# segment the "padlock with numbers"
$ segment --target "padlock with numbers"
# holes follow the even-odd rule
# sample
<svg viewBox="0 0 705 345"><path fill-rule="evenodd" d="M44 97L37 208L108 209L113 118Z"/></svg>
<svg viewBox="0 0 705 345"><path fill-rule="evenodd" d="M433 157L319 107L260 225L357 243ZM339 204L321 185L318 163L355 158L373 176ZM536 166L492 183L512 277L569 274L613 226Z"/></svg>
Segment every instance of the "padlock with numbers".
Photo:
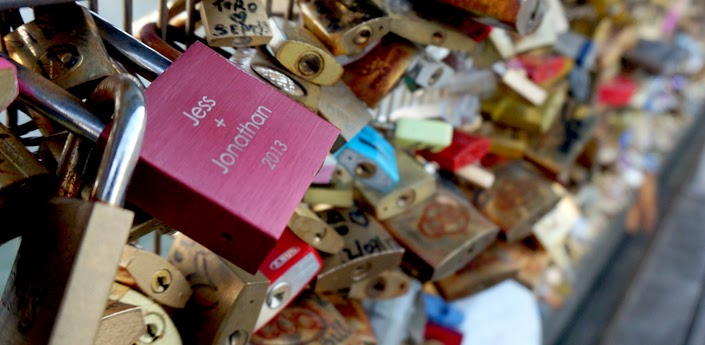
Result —
<svg viewBox="0 0 705 345"><path fill-rule="evenodd" d="M95 344L116 345L128 345L137 344L139 340L147 331L142 310L139 306L124 303L113 300L109 300L101 321L96 338Z"/></svg>
<svg viewBox="0 0 705 345"><path fill-rule="evenodd" d="M377 41L388 33L391 28L390 17L371 0L299 0L298 2L305 27L318 37L334 55L356 55L363 52L367 46Z"/></svg>
<svg viewBox="0 0 705 345"><path fill-rule="evenodd" d="M251 341L251 345L273 345L277 344L298 345L349 345L358 344L354 332L347 323L345 318L337 311L333 304L323 299L311 291L306 291L293 303L286 308L274 319L254 335Z"/></svg>
<svg viewBox="0 0 705 345"><path fill-rule="evenodd" d="M399 265L404 251L384 229L378 221L358 208L354 207L347 209L334 209L318 212L319 216L335 229L344 238L345 246L340 253L324 257L323 261L324 265L318 276L315 287L316 291L332 291L349 288L353 283L361 281L391 268Z"/></svg>
<svg viewBox="0 0 705 345"><path fill-rule="evenodd" d="M207 42L212 46L240 47L245 46L257 46L267 44L272 38L272 32L264 4L258 0L208 0L201 3L200 12L203 25L205 29Z"/></svg>
<svg viewBox="0 0 705 345"><path fill-rule="evenodd" d="M296 209L289 222L288 227L292 232L302 240L314 248L322 252L330 254L335 254L341 251L345 243L342 238L333 228L320 218L305 204L300 204Z"/></svg>
<svg viewBox="0 0 705 345"><path fill-rule="evenodd" d="M296 298L318 274L322 267L322 261L316 250L297 237L294 233L287 229L284 233L275 247L269 254L260 268L260 272L270 280L270 284L255 326L255 331L260 329L280 312Z"/></svg>
<svg viewBox="0 0 705 345"><path fill-rule="evenodd" d="M453 68L441 61L438 61L434 59L427 54L421 54L413 64L410 67L404 80L405 80L407 86L412 92L424 88L441 88L447 85L450 81L454 73Z"/></svg>
<svg viewBox="0 0 705 345"><path fill-rule="evenodd" d="M436 0L439 2L448 4L471 13L478 16L478 20L487 24L504 28L515 31L521 35L527 35L537 29L541 23L546 9L541 0L503 0L499 1L495 0Z"/></svg>
<svg viewBox="0 0 705 345"><path fill-rule="evenodd" d="M365 126L353 139L349 141L335 153L335 157L341 166L353 176L356 180L372 189L382 192L391 189L399 180L399 175L394 148L382 135L370 126Z"/></svg>
<svg viewBox="0 0 705 345"><path fill-rule="evenodd" d="M353 139L372 119L370 112L365 103L358 98L343 81L338 81L334 86L321 86L321 93L320 102L318 110L320 115L333 125L340 129L340 136L343 140L338 140L336 144L340 143L342 144ZM339 145L334 145L332 152L338 151Z"/></svg>
<svg viewBox="0 0 705 345"><path fill-rule="evenodd" d="M353 337L358 340L359 345L377 345L377 340L366 312L359 300L348 298L338 294L327 294L320 297L332 304L335 308L347 322L348 325L354 333Z"/></svg>
<svg viewBox="0 0 705 345"><path fill-rule="evenodd" d="M337 167L334 173L330 184L326 185L312 185L306 192L304 196L303 201L308 204L313 208L326 207L335 207L346 208L354 206L354 182L352 177L344 169Z"/></svg>
<svg viewBox="0 0 705 345"><path fill-rule="evenodd" d="M384 97L391 92L402 79L416 56L418 49L414 44L394 34L387 34L378 45L359 59L344 66L343 80L357 96L371 108L375 108Z"/></svg>
<svg viewBox="0 0 705 345"><path fill-rule="evenodd" d="M496 183L489 189L477 191L474 196L474 203L485 216L498 225L508 240L513 241L520 240L530 235L532 225L546 213L552 209L561 198L552 187L550 182L535 168L525 161L516 160L497 164L492 170L496 177L502 183Z"/></svg>
<svg viewBox="0 0 705 345"><path fill-rule="evenodd" d="M182 234L176 234L169 255L169 261L186 276L193 290L193 294L185 309L175 311L174 319L186 344L239 345L249 344L257 319L266 297L269 281L260 271L255 276L229 262Z"/></svg>
<svg viewBox="0 0 705 345"><path fill-rule="evenodd" d="M364 203L366 209L369 209L378 219L383 220L388 219L422 202L426 199L433 195L436 190L435 178L431 175L413 158L405 152L397 151L396 154L400 177L399 182L390 190L385 193L380 192L360 183L356 183L356 187L359 195L358 199Z"/></svg>
<svg viewBox="0 0 705 345"><path fill-rule="evenodd" d="M179 331L169 315L160 305L138 292L124 285L118 283L114 283L110 293L109 300L115 301L140 307L146 330L138 339L135 345L145 345L149 344L160 345L182 345L182 339Z"/></svg>
<svg viewBox="0 0 705 345"><path fill-rule="evenodd" d="M165 259L155 254L129 245L124 246L116 281L139 291L159 303L166 306L174 308L183 308L191 296L192 292L191 288L186 279L180 271Z"/></svg>
<svg viewBox="0 0 705 345"><path fill-rule="evenodd" d="M9 104L13 102L19 93L18 88L16 67L12 63L3 58L0 58L0 111L5 110Z"/></svg>
<svg viewBox="0 0 705 345"><path fill-rule="evenodd" d="M57 198L36 207L37 216L30 219L10 278L2 297L4 308L0 308L0 331L5 339L16 344L50 343L55 344L93 344L122 250L131 226L134 214L119 207L122 203L140 150L146 122L144 96L137 79L125 76L115 76L106 78L96 89L90 98L95 102L115 101L115 119L104 151L91 198L95 202Z"/></svg>
<svg viewBox="0 0 705 345"><path fill-rule="evenodd" d="M359 282L354 283L350 288L347 297L355 299L378 300L396 298L407 294L412 284L413 279L398 268L394 268L383 272L375 276Z"/></svg>
<svg viewBox="0 0 705 345"><path fill-rule="evenodd" d="M424 119L401 118L394 123L394 134L393 141L397 149L418 149L422 150L426 149L436 152L444 149L451 144L453 136L453 128L451 124L445 121Z"/></svg>
<svg viewBox="0 0 705 345"><path fill-rule="evenodd" d="M398 215L383 222L384 226L406 250L402 267L413 276L422 281L436 281L448 276L464 266L494 241L498 232L498 227L480 214L448 181L439 180L437 192L428 199Z"/></svg>
<svg viewBox="0 0 705 345"><path fill-rule="evenodd" d="M118 73L105 48L98 33L94 20L85 8L76 4L62 4L35 8L35 20L20 27L3 38L8 52L11 57L33 71L41 74L55 83L77 95L84 97L95 87L100 80L110 75Z"/></svg>
<svg viewBox="0 0 705 345"><path fill-rule="evenodd" d="M273 32L273 38L267 45L278 61L290 71L300 77L320 85L334 85L340 78L343 72L343 68L335 59L328 49L310 32L305 28L299 26L294 22L278 17L272 17L269 22Z"/></svg>
<svg viewBox="0 0 705 345"><path fill-rule="evenodd" d="M567 95L567 84L561 84L555 88L543 104L539 106L533 106L522 101L514 97L506 96L501 99L491 115L494 122L507 126L513 127L535 133L543 133L548 130L558 117L561 111Z"/></svg>
<svg viewBox="0 0 705 345"><path fill-rule="evenodd" d="M453 130L452 139L450 146L438 152L433 152L429 150L423 150L416 153L427 159L433 161L439 164L440 168L453 172L457 171L462 168L479 160L488 152L491 142L488 138L474 134L470 134L457 130Z"/></svg>

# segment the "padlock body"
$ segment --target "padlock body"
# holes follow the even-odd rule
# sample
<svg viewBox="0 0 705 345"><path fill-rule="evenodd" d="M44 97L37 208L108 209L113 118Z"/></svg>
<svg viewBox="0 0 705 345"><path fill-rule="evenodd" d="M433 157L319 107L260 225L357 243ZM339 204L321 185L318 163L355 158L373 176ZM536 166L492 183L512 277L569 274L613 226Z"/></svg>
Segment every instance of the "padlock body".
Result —
<svg viewBox="0 0 705 345"><path fill-rule="evenodd" d="M489 150L491 142L488 138L474 134L470 134L457 130L453 130L451 145L437 153L429 150L424 150L417 153L427 159L438 163L442 169L448 170L454 172L481 159Z"/></svg>
<svg viewBox="0 0 705 345"><path fill-rule="evenodd" d="M247 46L257 46L267 44L272 38L272 32L264 4L258 0L249 0L245 1L204 1L200 8L201 19L204 27L208 44L212 46L240 47Z"/></svg>
<svg viewBox="0 0 705 345"><path fill-rule="evenodd" d="M342 167L354 178L361 183L375 190L383 192L388 190L394 186L399 180L399 175L394 148L382 135L370 126L365 126L355 137L340 148L334 155Z"/></svg>
<svg viewBox="0 0 705 345"><path fill-rule="evenodd" d="M447 147L451 144L453 136L453 128L451 124L444 121L420 119L400 118L396 123L396 127L394 133L394 139L395 147L402 149L428 149L434 151L440 151Z"/></svg>
<svg viewBox="0 0 705 345"><path fill-rule="evenodd" d="M130 201L173 228L177 229L247 271L255 272L283 232L287 222L324 159L339 132L333 126L267 85L240 70L204 45L196 42L167 71L154 81L146 91L148 117L144 143L128 196Z"/></svg>
<svg viewBox="0 0 705 345"><path fill-rule="evenodd" d="M10 103L12 103L19 93L16 68L12 63L3 58L0 58L0 111L5 110Z"/></svg>

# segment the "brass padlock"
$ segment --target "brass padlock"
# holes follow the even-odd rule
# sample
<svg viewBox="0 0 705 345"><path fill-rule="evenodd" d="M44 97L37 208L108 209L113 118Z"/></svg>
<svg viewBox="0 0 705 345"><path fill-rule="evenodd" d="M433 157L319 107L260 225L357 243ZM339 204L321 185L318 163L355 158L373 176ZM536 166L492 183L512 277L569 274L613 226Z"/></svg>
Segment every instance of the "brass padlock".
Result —
<svg viewBox="0 0 705 345"><path fill-rule="evenodd" d="M488 220L473 206L447 181L439 180L437 192L431 197L412 208L398 215L383 222L385 227L406 250L402 267L413 276L422 281L436 281L442 279L459 270L494 241L498 233L498 227Z"/></svg>
<svg viewBox="0 0 705 345"><path fill-rule="evenodd" d="M491 142L489 150L490 153L511 159L515 159L522 158L528 146L529 138L528 134L525 131L514 128L502 127L489 123L483 123L483 125L480 129L479 133L490 138Z"/></svg>
<svg viewBox="0 0 705 345"><path fill-rule="evenodd" d="M19 92L17 80L17 73L15 65L3 58L0 58L0 111L4 111L14 100L17 96Z"/></svg>
<svg viewBox="0 0 705 345"><path fill-rule="evenodd" d="M137 306L112 300L109 300L99 327L95 343L102 345L132 345L137 343L140 337L145 334L147 330L141 308Z"/></svg>
<svg viewBox="0 0 705 345"><path fill-rule="evenodd" d="M564 83L555 88L550 94L546 101L541 106L533 106L513 97L509 96L503 97L491 114L493 121L500 124L536 133L543 133L547 131L559 116L567 96L568 84Z"/></svg>
<svg viewBox="0 0 705 345"><path fill-rule="evenodd" d="M105 77L118 73L114 66L100 37L93 18L85 8L76 4L63 4L42 7L35 10L36 19L32 22L23 25L3 38L9 54L12 58L28 68L44 76L65 89L83 98Z"/></svg>
<svg viewBox="0 0 705 345"><path fill-rule="evenodd" d="M385 271L375 276L359 282L355 283L351 286L347 296L349 298L371 300L379 300L396 298L407 294L412 284L412 278L404 273L398 268Z"/></svg>
<svg viewBox="0 0 705 345"><path fill-rule="evenodd" d="M118 283L114 283L109 297L112 300L140 307L142 313L143 321L146 327L146 331L140 336L135 345L145 345L149 344L160 345L182 345L182 339L177 328L167 312L158 304L136 291L124 285Z"/></svg>
<svg viewBox="0 0 705 345"><path fill-rule="evenodd" d="M279 62L291 72L304 79L320 85L333 85L342 77L343 69L328 49L310 32L296 23L280 17L272 17L269 22L273 32L273 37L267 46Z"/></svg>
<svg viewBox="0 0 705 345"><path fill-rule="evenodd" d="M174 308L183 308L193 292L186 279L180 271L165 259L155 254L135 247L127 244L123 249L116 281L139 291L151 298L160 304Z"/></svg>
<svg viewBox="0 0 705 345"><path fill-rule="evenodd" d="M515 31L521 35L526 35L537 29L541 23L546 9L541 0L503 0L499 1L495 0L436 0L442 3L448 4L476 15L480 18L476 19L489 25L497 26Z"/></svg>
<svg viewBox="0 0 705 345"><path fill-rule="evenodd" d="M379 44L361 58L346 65L342 78L352 91L371 108L375 108L382 99L393 90L401 80L417 54L418 50L412 43L394 34L385 35Z"/></svg>
<svg viewBox="0 0 705 345"><path fill-rule="evenodd" d="M337 167L333 175L332 180L330 185L312 185L305 193L303 201L315 208L321 209L321 207L328 208L332 207L347 208L354 206L353 177L342 168Z"/></svg>
<svg viewBox="0 0 705 345"><path fill-rule="evenodd" d="M300 204L297 208L289 221L288 226L298 237L316 249L325 253L331 254L335 254L341 251L344 246L343 238L330 226L321 219L305 204Z"/></svg>
<svg viewBox="0 0 705 345"><path fill-rule="evenodd" d="M443 47L453 50L460 50L470 52L475 48L476 43L472 38L453 27L449 26L446 22L430 20L420 17L414 7L412 2L408 0L376 0L382 8L386 10L391 19L391 32L411 41L425 45L431 45Z"/></svg>
<svg viewBox="0 0 705 345"><path fill-rule="evenodd" d="M321 93L321 87L302 78L295 76L284 67L264 49L238 49L230 60L232 62L246 72L269 83L276 88L282 93L313 111L316 112L319 106Z"/></svg>
<svg viewBox="0 0 705 345"><path fill-rule="evenodd" d="M264 302L270 281L260 273L253 275L225 260L182 234L176 234L169 255L169 261L180 270L190 283L193 293L185 309L175 311L174 318L186 343L193 344L232 345L230 344L245 345L250 341L260 311Z"/></svg>
<svg viewBox="0 0 705 345"><path fill-rule="evenodd" d="M251 345L278 345L282 344L293 345L349 345L358 344L353 331L347 323L345 318L338 312L334 306L311 291L306 291L293 303L286 308L274 319L253 336L251 341Z"/></svg>
<svg viewBox="0 0 705 345"><path fill-rule="evenodd" d="M475 191L473 202L483 214L493 222L498 225L508 240L513 241L520 240L530 235L533 224L554 207L560 199L559 194L554 191L550 182L535 168L525 161L517 160L498 164L492 170L498 182L488 189Z"/></svg>
<svg viewBox="0 0 705 345"><path fill-rule="evenodd" d="M355 183L357 194L357 199L364 202L365 206L380 220L386 220L407 210L422 202L435 193L436 189L436 185L435 178L431 175L416 161L408 154L397 150L397 165L399 169L399 182L387 192L383 193L359 183Z"/></svg>
<svg viewBox="0 0 705 345"><path fill-rule="evenodd" d="M378 221L358 208L354 207L347 209L334 209L318 212L319 216L337 231L344 239L345 245L342 251L335 255L331 255L323 258L323 267L318 276L315 287L317 292L332 291L349 288L353 284L378 274L399 265L404 251L384 229Z"/></svg>
<svg viewBox="0 0 705 345"><path fill-rule="evenodd" d="M298 2L305 27L318 37L334 55L356 55L363 52L367 46L378 40L387 34L391 28L390 19L372 0L298 0Z"/></svg>
<svg viewBox="0 0 705 345"><path fill-rule="evenodd" d="M335 308L347 322L348 325L354 333L353 337L358 340L359 345L377 345L377 339L367 314L359 300L349 298L336 294L328 294L322 296L322 298L332 304Z"/></svg>
<svg viewBox="0 0 705 345"><path fill-rule="evenodd" d="M332 86L322 86L319 107L319 114L329 122L341 130L340 135L345 142L349 141L357 135L372 119L370 112L365 103L358 98L343 81L339 81ZM340 148L334 146L332 152Z"/></svg>
<svg viewBox="0 0 705 345"><path fill-rule="evenodd" d="M210 0L201 2L200 12L202 23L204 27L208 44L212 46L240 47L247 46L257 46L267 44L272 38L272 32L264 4L258 0Z"/></svg>
<svg viewBox="0 0 705 345"><path fill-rule="evenodd" d="M437 290L442 297L449 301L460 299L480 291L487 289L506 280L517 278L519 271L519 266L517 262L513 261L509 254L499 243L495 243L486 250L481 253L463 268L448 277L434 283Z"/></svg>

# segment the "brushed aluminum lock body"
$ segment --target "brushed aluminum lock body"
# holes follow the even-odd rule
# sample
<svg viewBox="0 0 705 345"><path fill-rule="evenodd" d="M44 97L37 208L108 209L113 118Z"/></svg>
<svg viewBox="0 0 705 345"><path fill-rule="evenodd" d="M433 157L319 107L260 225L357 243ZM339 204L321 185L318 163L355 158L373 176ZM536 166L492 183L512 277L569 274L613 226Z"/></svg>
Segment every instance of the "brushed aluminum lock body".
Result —
<svg viewBox="0 0 705 345"><path fill-rule="evenodd" d="M185 309L174 311L174 319L186 344L245 345L251 339L258 316L266 297L269 281L262 273L250 274L219 256L182 234L176 234L169 255L169 261L177 267L189 281L193 294Z"/></svg>
<svg viewBox="0 0 705 345"><path fill-rule="evenodd" d="M334 155L341 167L348 171L353 178L363 184L375 190L382 192L386 191L393 187L399 180L399 175L394 148L382 135L370 126L365 126L353 139L349 141L337 151Z"/></svg>
<svg viewBox="0 0 705 345"><path fill-rule="evenodd" d="M152 83L145 93L150 115L140 162L128 198L135 204L173 228L177 229L245 270L255 272L278 239L338 134L337 129L264 83L235 67L215 52L196 42L163 74ZM186 76L188 88L183 87Z"/></svg>
<svg viewBox="0 0 705 345"><path fill-rule="evenodd" d="M252 345L348 345L358 344L355 334L345 319L332 304L310 291L306 291L293 303L286 308L274 319L252 337Z"/></svg>
<svg viewBox="0 0 705 345"><path fill-rule="evenodd" d="M317 251L294 234L291 230L287 229L284 233L275 247L269 254L260 268L260 272L266 276L271 282L267 291L266 297L255 326L255 331L260 329L271 320L297 297L316 276L322 268L322 261Z"/></svg>
<svg viewBox="0 0 705 345"><path fill-rule="evenodd" d="M515 31L521 35L526 35L537 29L541 23L546 9L541 0L503 0L499 1L495 0L436 0L439 2L444 3L469 12L479 17L476 19L489 25L496 26Z"/></svg>
<svg viewBox="0 0 705 345"><path fill-rule="evenodd" d="M353 284L378 274L399 265L404 251L384 229L378 221L357 207L346 209L334 209L318 212L319 216L335 229L344 238L345 246L340 253L323 257L323 267L318 276L315 287L316 291L333 291L348 288Z"/></svg>
<svg viewBox="0 0 705 345"><path fill-rule="evenodd" d="M370 210L378 220L386 220L409 209L422 202L436 192L436 185L435 178L431 175L413 158L408 154L398 150L396 154L400 177L399 182L390 190L384 193L380 192L360 183L356 183L357 199L363 203L366 209Z"/></svg>
<svg viewBox="0 0 705 345"><path fill-rule="evenodd" d="M394 34L389 34L384 37L380 43L362 57L344 66L343 80L357 96L371 108L375 108L383 98L393 90L396 85L400 82L417 55L418 49L414 44Z"/></svg>
<svg viewBox="0 0 705 345"><path fill-rule="evenodd" d="M367 46L376 42L388 33L391 28L390 17L371 0L298 0L298 4L301 10L304 26L314 34L335 55L356 55L362 53Z"/></svg>
<svg viewBox="0 0 705 345"><path fill-rule="evenodd" d="M320 85L333 85L342 77L343 69L330 52L310 31L294 22L278 17L272 17L269 24L273 30L273 38L267 45L278 61L290 71L300 77Z"/></svg>
<svg viewBox="0 0 705 345"><path fill-rule="evenodd" d="M463 197L460 191L454 190L450 182L441 180L438 184L438 190L434 195L412 208L398 215L383 222L384 226L406 250L402 267L413 276L422 281L437 281L459 270L494 241L499 231L496 225L489 221Z"/></svg>
<svg viewBox="0 0 705 345"><path fill-rule="evenodd" d="M454 172L468 165L479 161L489 150L491 142L488 138L474 134L470 134L457 130L453 130L452 139L451 144L446 148L438 152L433 152L429 150L418 151L417 153L426 159L438 163L441 169Z"/></svg>
<svg viewBox="0 0 705 345"><path fill-rule="evenodd" d="M238 47L249 46L257 46L267 44L272 38L272 32L264 4L258 0L209 0L201 2L200 13L208 44L212 46Z"/></svg>
<svg viewBox="0 0 705 345"><path fill-rule="evenodd" d="M3 38L9 54L14 60L49 79L63 88L83 98L105 77L118 73L114 66L100 37L93 18L84 7L73 4L62 4L45 7L36 14L37 18L32 22L23 25Z"/></svg>
<svg viewBox="0 0 705 345"><path fill-rule="evenodd" d="M17 73L15 65L3 58L0 58L0 111L4 111L15 99L19 93L17 79Z"/></svg>
<svg viewBox="0 0 705 345"><path fill-rule="evenodd" d="M110 294L109 299L123 303L138 306L142 312L143 323L145 326L145 331L137 340L134 345L182 345L182 339L178 329L167 312L161 306L145 296L134 290L124 285L118 283L114 283Z"/></svg>

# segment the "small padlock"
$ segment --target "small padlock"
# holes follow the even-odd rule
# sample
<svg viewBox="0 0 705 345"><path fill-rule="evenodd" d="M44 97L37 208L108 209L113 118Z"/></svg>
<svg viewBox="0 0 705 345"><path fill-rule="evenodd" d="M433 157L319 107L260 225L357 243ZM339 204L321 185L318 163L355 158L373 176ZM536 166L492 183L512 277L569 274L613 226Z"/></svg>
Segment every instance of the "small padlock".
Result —
<svg viewBox="0 0 705 345"><path fill-rule="evenodd" d="M502 127L489 123L484 123L479 132L482 135L490 138L491 144L489 149L489 153L512 159L515 158L522 158L527 149L529 140L527 132L514 128Z"/></svg>
<svg viewBox="0 0 705 345"><path fill-rule="evenodd" d="M342 251L337 254L323 257L324 266L318 276L315 287L318 292L339 290L348 288L353 284L368 278L399 265L404 251L384 229L378 221L357 207L346 209L334 209L318 212L319 216L337 231L344 239L345 245Z"/></svg>
<svg viewBox="0 0 705 345"><path fill-rule="evenodd" d="M341 315L331 303L310 291L306 291L293 303L286 308L274 319L252 337L251 345L277 345L281 344L294 345L347 345L358 344L354 332L347 323L345 318Z"/></svg>
<svg viewBox="0 0 705 345"><path fill-rule="evenodd" d="M340 135L346 142L351 140L369 123L372 118L370 112L365 103L358 98L343 81L338 81L334 86L322 86L321 89L320 103L318 109L320 115L333 125L340 129ZM340 148L334 146L332 152L336 151Z"/></svg>
<svg viewBox="0 0 705 345"><path fill-rule="evenodd" d="M212 46L238 47L249 46L257 46L267 44L272 38L272 31L264 4L258 0L208 0L201 3L200 11L202 23L204 27L208 44Z"/></svg>
<svg viewBox="0 0 705 345"><path fill-rule="evenodd" d="M279 62L291 72L300 77L320 85L333 85L342 77L343 69L330 52L314 35L305 28L299 26L294 22L278 17L272 17L269 22L273 32L273 38L267 45Z"/></svg>
<svg viewBox="0 0 705 345"><path fill-rule="evenodd" d="M415 159L405 152L398 151L396 153L400 176L399 181L393 188L385 193L380 192L360 183L356 183L356 188L358 192L358 200L363 201L366 207L380 220L386 220L422 202L426 199L433 195L436 190L436 185L434 177L427 172Z"/></svg>
<svg viewBox="0 0 705 345"><path fill-rule="evenodd" d="M354 283L350 288L347 296L348 298L370 300L379 300L396 298L407 294L412 284L413 278L407 275L398 268L394 268L383 272L375 276L359 282Z"/></svg>
<svg viewBox="0 0 705 345"><path fill-rule="evenodd" d="M344 66L343 80L357 96L371 108L375 108L384 97L392 91L401 80L417 54L418 50L412 43L394 34L385 35L379 44L359 59Z"/></svg>
<svg viewBox="0 0 705 345"><path fill-rule="evenodd" d="M429 20L415 9L412 2L407 0L376 0L380 5L389 15L391 19L391 32L411 41L425 45L430 45L443 47L454 50L460 50L471 52L476 45L475 41L471 37L448 25L446 21Z"/></svg>
<svg viewBox="0 0 705 345"><path fill-rule="evenodd" d="M451 5L469 12L478 16L477 20L485 23L489 25L500 27L515 31L521 35L527 35L537 29L541 23L546 9L541 0L504 0L500 1L494 0L436 0L439 2Z"/></svg>
<svg viewBox="0 0 705 345"><path fill-rule="evenodd" d="M412 92L426 88L441 88L447 85L453 77L454 69L443 62L435 60L427 54L421 54L417 59L410 67L405 78L406 84Z"/></svg>
<svg viewBox="0 0 705 345"><path fill-rule="evenodd" d="M354 333L353 337L358 340L359 345L377 345L377 339L367 314L359 300L348 298L338 294L327 294L320 297L332 304L335 308L347 322L348 325Z"/></svg>
<svg viewBox="0 0 705 345"><path fill-rule="evenodd" d="M352 176L339 166L335 171L330 185L312 185L306 192L304 196L303 201L308 204L313 208L328 207L348 208L354 206L354 182Z"/></svg>
<svg viewBox="0 0 705 345"><path fill-rule="evenodd" d="M110 295L110 299L115 301L140 307L142 312L143 322L146 327L146 331L142 334L134 344L137 345L145 345L149 344L160 345L182 345L182 339L177 328L167 312L158 304L136 291L124 285L117 283L113 283ZM96 342L95 344L101 344Z"/></svg>
<svg viewBox="0 0 705 345"><path fill-rule="evenodd" d="M15 65L3 58L0 58L0 111L4 111L15 99L18 95L19 91L18 92L17 74Z"/></svg>
<svg viewBox="0 0 705 345"><path fill-rule="evenodd" d="M438 152L433 152L429 150L418 151L417 153L426 159L438 163L441 168L452 172L456 172L460 169L480 160L489 150L491 142L488 138L474 134L470 134L457 130L453 130L451 144L446 148Z"/></svg>
<svg viewBox="0 0 705 345"><path fill-rule="evenodd" d="M533 106L513 97L509 96L503 97L492 112L492 120L497 123L535 133L545 133L551 126L559 116L566 99L568 85L564 83L555 88L550 94L546 101L541 106Z"/></svg>
<svg viewBox="0 0 705 345"><path fill-rule="evenodd" d="M192 292L191 288L186 279L180 271L165 259L155 254L135 247L130 245L125 245L123 249L122 256L120 261L118 273L115 280L120 283L126 285L139 291L160 304L174 308L183 308L191 296Z"/></svg>
<svg viewBox="0 0 705 345"><path fill-rule="evenodd" d="M461 345L463 338L463 333L450 327L441 325L434 322L427 322L424 333L425 341L424 345Z"/></svg>
<svg viewBox="0 0 705 345"><path fill-rule="evenodd" d="M574 66L574 61L564 56L560 56L537 54L526 54L518 57L515 61L519 62L527 74L530 79L542 87L550 89L558 83L566 78L572 70Z"/></svg>
<svg viewBox="0 0 705 345"><path fill-rule="evenodd" d="M305 27L318 37L334 55L356 55L362 53L366 47L377 41L388 33L391 28L390 17L371 0L298 0L298 2Z"/></svg>
<svg viewBox="0 0 705 345"><path fill-rule="evenodd" d="M550 182L544 177L529 163L519 160L499 163L492 170L499 182L494 184L490 189L476 191L473 201L480 211L493 222L498 225L508 240L513 241L520 240L530 235L532 225L546 213L552 209L561 198L553 189Z"/></svg>
<svg viewBox="0 0 705 345"><path fill-rule="evenodd" d="M444 278L460 269L487 247L495 240L498 232L498 227L483 216L453 188L451 183L440 179L438 189L433 196L400 214L383 222L385 227L406 250L402 267L413 276L422 281L436 281Z"/></svg>
<svg viewBox="0 0 705 345"><path fill-rule="evenodd" d="M260 329L271 320L297 297L317 275L322 267L322 261L317 251L299 238L291 231L287 229L284 233L275 247L269 254L260 268L260 272L270 280L270 284L255 326L255 331Z"/></svg>
<svg viewBox="0 0 705 345"><path fill-rule="evenodd" d="M487 289L504 281L518 277L519 266L499 244L496 242L486 250L482 252L466 266L448 277L434 283L436 288L443 298L449 301L457 300L483 290Z"/></svg>
<svg viewBox="0 0 705 345"><path fill-rule="evenodd" d="M548 96L547 91L537 85L524 74L522 74L518 69L508 68L503 62L499 62L492 65L492 69L501 77L502 82L522 97L533 104L539 106L545 103Z"/></svg>
<svg viewBox="0 0 705 345"><path fill-rule="evenodd" d="M145 334L147 330L141 308L135 305L109 300L99 327L95 344L108 345L132 345L138 343L139 338Z"/></svg>
<svg viewBox="0 0 705 345"><path fill-rule="evenodd" d="M386 191L393 187L399 180L399 175L394 148L380 133L368 125L363 128L353 139L349 141L337 151L334 155L341 167L350 173L359 182L375 190L382 192Z"/></svg>
<svg viewBox="0 0 705 345"><path fill-rule="evenodd" d="M302 240L314 248L325 253L331 254L335 254L341 251L344 245L342 237L330 226L321 219L305 204L300 204L296 209L288 224L288 228Z"/></svg>
<svg viewBox="0 0 705 345"><path fill-rule="evenodd" d="M176 234L169 255L169 261L181 271L191 285L193 294L185 309L175 311L174 319L186 344L239 345L249 344L256 322L266 297L269 281L260 271L255 276L229 262L182 234Z"/></svg>
<svg viewBox="0 0 705 345"><path fill-rule="evenodd" d="M16 344L50 343L55 344L93 344L96 336L122 249L133 220L133 212L121 209L127 187L140 150L146 122L144 98L139 82L135 78L122 75L109 77L97 87L90 99L98 103L110 100L115 102L115 117L97 175L91 198L95 203L74 199L52 199L48 204L38 205L35 211L41 215L31 219L20 247L19 254L2 298L4 308L0 308L0 328L4 338Z"/></svg>
<svg viewBox="0 0 705 345"><path fill-rule="evenodd" d="M440 151L448 147L452 143L453 135L453 128L451 124L445 121L426 119L400 118L394 123L394 132L393 141L397 149L405 149L428 150L435 152Z"/></svg>
<svg viewBox="0 0 705 345"><path fill-rule="evenodd" d="M62 87L83 98L104 78L117 72L106 50L98 33L94 20L85 8L76 4L61 4L35 8L36 19L32 22L23 25L3 38L8 52L11 57L33 71L39 73Z"/></svg>

